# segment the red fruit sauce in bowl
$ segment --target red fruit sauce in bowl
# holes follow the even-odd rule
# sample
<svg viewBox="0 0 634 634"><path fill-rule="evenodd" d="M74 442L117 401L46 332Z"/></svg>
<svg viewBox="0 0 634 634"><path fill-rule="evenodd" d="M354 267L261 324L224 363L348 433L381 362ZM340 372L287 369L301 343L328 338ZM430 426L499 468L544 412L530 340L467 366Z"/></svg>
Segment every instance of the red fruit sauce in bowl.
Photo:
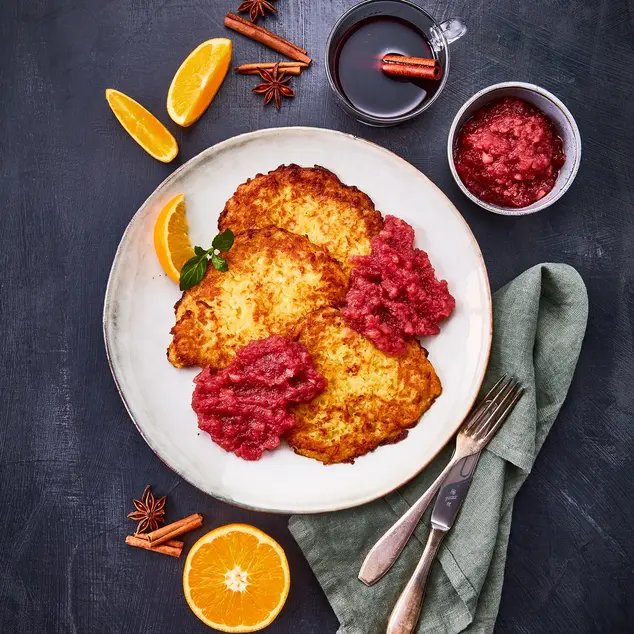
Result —
<svg viewBox="0 0 634 634"><path fill-rule="evenodd" d="M550 92L536 85L522 82L504 82L483 89L471 97L456 114L448 135L447 150L449 165L456 183L467 197L484 209L501 215L526 215L545 209L564 195L576 177L581 159L581 138L574 118L563 102Z"/></svg>
<svg viewBox="0 0 634 634"><path fill-rule="evenodd" d="M563 143L553 123L541 110L517 97L505 97L488 104L477 111L461 128L456 142L454 159L456 170L467 189L482 201L501 206L518 208L525 207L541 199L553 189L561 167L565 162Z"/></svg>

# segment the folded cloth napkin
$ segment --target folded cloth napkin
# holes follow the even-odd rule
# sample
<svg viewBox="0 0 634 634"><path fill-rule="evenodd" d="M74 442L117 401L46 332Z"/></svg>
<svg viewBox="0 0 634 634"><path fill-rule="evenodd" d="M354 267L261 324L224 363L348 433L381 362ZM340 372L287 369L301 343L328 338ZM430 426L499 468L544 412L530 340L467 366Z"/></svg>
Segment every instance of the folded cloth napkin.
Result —
<svg viewBox="0 0 634 634"><path fill-rule="evenodd" d="M455 525L444 541L431 573L417 633L452 634L460 632L483 634L492 632L499 607L514 498L530 471L540 449L565 399L575 368L585 331L588 308L586 288L578 273L571 267L561 264L543 264L531 268L496 293L493 299L494 331L491 357L483 392L503 373L516 376L526 388L526 393L481 457L467 498ZM429 530L429 510L391 571L374 587L366 587L357 577L360 566L370 547L409 507L430 485L450 458L454 443L450 442L429 466L411 482L384 498L361 507L335 513L292 517L289 526L324 590L341 624L338 634L384 634L391 610L421 555Z"/></svg>

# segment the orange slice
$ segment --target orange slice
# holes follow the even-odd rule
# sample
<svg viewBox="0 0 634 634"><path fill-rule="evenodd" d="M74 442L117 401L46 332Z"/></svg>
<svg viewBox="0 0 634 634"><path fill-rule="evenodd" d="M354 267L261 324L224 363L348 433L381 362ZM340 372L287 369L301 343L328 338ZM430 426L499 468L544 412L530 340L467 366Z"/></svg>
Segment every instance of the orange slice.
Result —
<svg viewBox="0 0 634 634"><path fill-rule="evenodd" d="M216 529L199 539L190 550L186 560L183 575L183 586L186 599L194 614L208 626L224 632L255 632L267 626L277 617L287 598L290 585L290 573L285 553L276 541L255 527L243 524L231 524Z"/></svg>
<svg viewBox="0 0 634 634"><path fill-rule="evenodd" d="M194 254L188 235L188 226L186 218L186 208L183 194L178 194L161 211L156 222L154 232L154 245L160 264L168 276L175 282L179 284L181 268Z"/></svg>
<svg viewBox="0 0 634 634"><path fill-rule="evenodd" d="M228 71L231 59L232 49L232 41L224 38L215 38L202 43L186 58L176 73L169 88L167 99L167 111L172 120L183 127L188 127L200 118L214 98Z"/></svg>
<svg viewBox="0 0 634 634"><path fill-rule="evenodd" d="M172 161L178 153L178 145L176 140L163 124L151 113L137 102L123 93L114 89L106 89L106 98L114 114L124 128L140 146L156 159L165 163Z"/></svg>

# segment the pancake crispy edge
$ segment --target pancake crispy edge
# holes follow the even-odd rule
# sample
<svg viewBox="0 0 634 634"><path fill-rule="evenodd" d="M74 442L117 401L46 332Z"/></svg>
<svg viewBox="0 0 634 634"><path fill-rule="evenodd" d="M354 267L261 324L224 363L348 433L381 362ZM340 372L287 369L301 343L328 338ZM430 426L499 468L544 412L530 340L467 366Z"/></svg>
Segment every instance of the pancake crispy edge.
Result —
<svg viewBox="0 0 634 634"><path fill-rule="evenodd" d="M320 166L306 168L292 164L281 166L265 175L259 174L239 186L234 194L227 202L219 218L219 230L223 231L228 228L237 234L249 229L276 226L300 235L306 235L313 243L325 248L328 253L340 263L346 274L350 271L349 257L353 255L366 255L370 253L370 239L382 229L382 217L370 198L356 187L346 185L332 172Z"/></svg>
<svg viewBox="0 0 634 634"><path fill-rule="evenodd" d="M327 308L312 312L298 327L297 340L305 345L312 356L315 367L329 382L323 393L308 404L295 406L292 410L296 417L296 426L285 434L286 441L298 454L316 459L326 464L350 462L382 445L400 441L407 436L408 428L415 426L421 415L429 409L442 390L440 382L424 348L414 339L408 342L406 354L398 357L387 355L375 347L369 340L346 326L339 309Z"/></svg>
<svg viewBox="0 0 634 634"><path fill-rule="evenodd" d="M176 323L171 332L173 339L168 349L168 359L177 368L208 365L215 369L225 367L234 359L236 349L254 340L265 338L270 335L292 336L301 320L310 312L323 307L341 305L347 290L347 280L339 264L321 248L313 244L306 238L275 227L251 230L236 236L233 248L224 255L230 269L226 272L219 272L210 264L202 282L185 293L175 307Z"/></svg>

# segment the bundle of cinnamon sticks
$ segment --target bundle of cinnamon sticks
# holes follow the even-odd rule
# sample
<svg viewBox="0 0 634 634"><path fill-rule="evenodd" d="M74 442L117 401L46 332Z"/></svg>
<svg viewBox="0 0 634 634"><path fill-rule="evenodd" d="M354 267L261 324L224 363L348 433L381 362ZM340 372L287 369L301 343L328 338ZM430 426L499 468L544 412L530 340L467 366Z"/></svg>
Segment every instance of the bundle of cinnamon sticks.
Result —
<svg viewBox="0 0 634 634"><path fill-rule="evenodd" d="M126 537L126 544L178 558L182 554L184 542L173 539L179 536L196 529L202 526L204 517L200 514L194 514L178 521L162 527L148 533L139 533L132 535Z"/></svg>
<svg viewBox="0 0 634 634"><path fill-rule="evenodd" d="M224 22L225 26L284 55L294 61L279 63L279 69L289 75L298 75L309 66L312 60L308 55L306 50L292 43L284 38L229 11L226 16ZM271 70L275 67L275 62L243 64L235 69L239 73L247 75L256 75L261 70Z"/></svg>

